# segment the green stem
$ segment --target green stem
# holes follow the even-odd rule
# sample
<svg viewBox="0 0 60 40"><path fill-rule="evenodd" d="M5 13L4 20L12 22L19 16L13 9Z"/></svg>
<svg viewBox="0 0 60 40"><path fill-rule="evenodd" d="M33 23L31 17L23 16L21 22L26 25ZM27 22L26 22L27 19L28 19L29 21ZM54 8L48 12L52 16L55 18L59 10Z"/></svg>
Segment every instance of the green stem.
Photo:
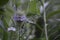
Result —
<svg viewBox="0 0 60 40"><path fill-rule="evenodd" d="M43 4L44 14L44 20L45 26L44 24L45 28L45 32L46 40L48 40L47 28L46 17L46 12L44 6L44 0L43 0Z"/></svg>

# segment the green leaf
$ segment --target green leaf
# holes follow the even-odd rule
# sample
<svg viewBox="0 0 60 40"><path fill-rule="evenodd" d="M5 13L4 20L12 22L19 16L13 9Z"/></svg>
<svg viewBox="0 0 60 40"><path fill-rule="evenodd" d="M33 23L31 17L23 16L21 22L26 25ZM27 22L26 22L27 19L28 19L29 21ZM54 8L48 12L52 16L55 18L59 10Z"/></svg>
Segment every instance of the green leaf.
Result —
<svg viewBox="0 0 60 40"><path fill-rule="evenodd" d="M11 18L14 13L14 11L12 7L7 7L4 14L5 18L7 22L8 24Z"/></svg>
<svg viewBox="0 0 60 40"><path fill-rule="evenodd" d="M8 33L4 31L3 34L3 39L1 40L8 40Z"/></svg>
<svg viewBox="0 0 60 40"><path fill-rule="evenodd" d="M3 31L3 36L2 40L8 40L8 32L6 31ZM7 22L6 23L7 20L5 18L1 21L3 21L4 26L6 29L7 31L7 29L9 26Z"/></svg>
<svg viewBox="0 0 60 40"><path fill-rule="evenodd" d="M21 3L20 4L20 0L15 0L15 3L16 7L19 7Z"/></svg>
<svg viewBox="0 0 60 40"><path fill-rule="evenodd" d="M36 15L37 14L33 13L30 12L28 13L27 14L28 17Z"/></svg>
<svg viewBox="0 0 60 40"><path fill-rule="evenodd" d="M0 33L4 32L3 31L0 27Z"/></svg>
<svg viewBox="0 0 60 40"><path fill-rule="evenodd" d="M31 12L36 12L37 10L36 5L37 5L35 0L31 2L30 3L30 7L29 7Z"/></svg>
<svg viewBox="0 0 60 40"><path fill-rule="evenodd" d="M40 15L40 11L37 5L37 4L36 0L32 0L34 1L29 2L28 14L26 14L30 16L31 14L32 16L36 15Z"/></svg>
<svg viewBox="0 0 60 40"><path fill-rule="evenodd" d="M50 13L47 14L47 20L53 16L60 13L60 10L55 10L57 11L54 11Z"/></svg>
<svg viewBox="0 0 60 40"><path fill-rule="evenodd" d="M30 10L31 12L35 12L36 10L36 3L37 2L34 1L30 2Z"/></svg>

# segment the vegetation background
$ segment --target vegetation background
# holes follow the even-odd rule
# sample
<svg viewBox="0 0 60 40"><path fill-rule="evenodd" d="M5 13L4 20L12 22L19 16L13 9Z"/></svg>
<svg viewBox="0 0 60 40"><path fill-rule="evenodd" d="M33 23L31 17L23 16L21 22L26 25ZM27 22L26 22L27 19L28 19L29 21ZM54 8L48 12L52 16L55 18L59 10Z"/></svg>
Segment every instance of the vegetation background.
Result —
<svg viewBox="0 0 60 40"><path fill-rule="evenodd" d="M0 40L60 40L60 0L0 0Z"/></svg>

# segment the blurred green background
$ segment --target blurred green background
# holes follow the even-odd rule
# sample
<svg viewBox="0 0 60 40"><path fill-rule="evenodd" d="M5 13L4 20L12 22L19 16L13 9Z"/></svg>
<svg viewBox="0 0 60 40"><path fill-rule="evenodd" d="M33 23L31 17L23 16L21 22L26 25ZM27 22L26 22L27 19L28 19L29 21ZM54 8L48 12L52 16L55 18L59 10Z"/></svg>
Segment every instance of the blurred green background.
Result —
<svg viewBox="0 0 60 40"><path fill-rule="evenodd" d="M0 40L60 40L60 0L0 0Z"/></svg>

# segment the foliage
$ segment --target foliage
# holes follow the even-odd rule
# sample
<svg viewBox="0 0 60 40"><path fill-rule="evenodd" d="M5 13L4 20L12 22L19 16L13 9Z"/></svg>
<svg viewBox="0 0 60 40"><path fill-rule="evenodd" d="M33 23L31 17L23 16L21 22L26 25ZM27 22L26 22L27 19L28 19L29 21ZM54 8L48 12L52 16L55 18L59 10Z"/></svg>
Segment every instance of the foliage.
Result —
<svg viewBox="0 0 60 40"><path fill-rule="evenodd" d="M45 9L46 15L45 14L46 17L46 21L47 25L46 29L47 27L47 32L48 40L60 40L60 15L59 17L60 13L60 5L59 7L60 3L60 0L41 0L43 1L37 0L24 0L26 1L22 0L1 0L0 3L0 39L3 40L46 40L45 29L44 31L45 27L45 23L44 20L45 22L44 17L44 7L43 6L45 5L43 3L49 2L49 4L47 5ZM40 8L41 6L43 9L42 13L39 11L41 11ZM38 29L37 35L38 34L40 34L36 36L35 33ZM14 27L12 28L11 29L10 31L10 26L11 27ZM9 32L8 30L9 27ZM17 16L14 16L15 15ZM14 19L15 18L17 19ZM38 36L40 37L37 37Z"/></svg>

